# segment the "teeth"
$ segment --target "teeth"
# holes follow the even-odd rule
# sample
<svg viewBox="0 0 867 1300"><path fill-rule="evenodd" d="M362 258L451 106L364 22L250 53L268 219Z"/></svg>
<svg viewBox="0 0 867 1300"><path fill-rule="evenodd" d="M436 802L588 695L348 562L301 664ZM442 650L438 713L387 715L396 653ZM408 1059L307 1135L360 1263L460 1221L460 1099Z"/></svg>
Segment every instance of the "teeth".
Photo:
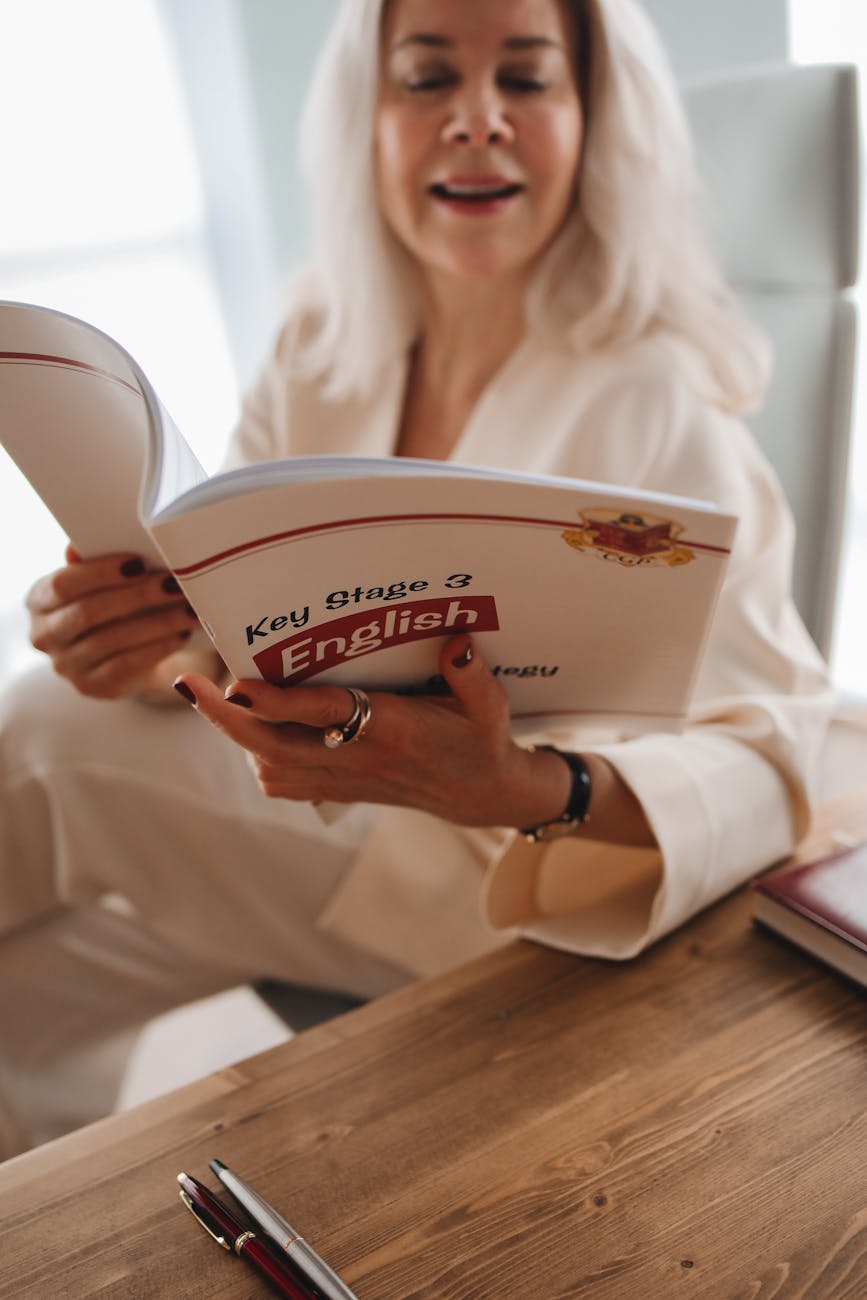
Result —
<svg viewBox="0 0 867 1300"><path fill-rule="evenodd" d="M504 187L496 185L480 186L474 186L467 184L454 184L445 187L448 192L461 196L487 195L501 191Z"/></svg>

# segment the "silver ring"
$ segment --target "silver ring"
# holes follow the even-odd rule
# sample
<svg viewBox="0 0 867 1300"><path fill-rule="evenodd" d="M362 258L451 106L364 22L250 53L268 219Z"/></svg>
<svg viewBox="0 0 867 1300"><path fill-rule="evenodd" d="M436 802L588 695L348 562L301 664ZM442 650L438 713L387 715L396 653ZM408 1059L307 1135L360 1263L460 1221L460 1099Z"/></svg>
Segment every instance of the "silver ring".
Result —
<svg viewBox="0 0 867 1300"><path fill-rule="evenodd" d="M325 746L330 749L336 749L361 739L370 721L371 715L371 706L369 698L365 692L357 688L347 687L353 701L353 712L345 723L328 727L324 730L323 739Z"/></svg>

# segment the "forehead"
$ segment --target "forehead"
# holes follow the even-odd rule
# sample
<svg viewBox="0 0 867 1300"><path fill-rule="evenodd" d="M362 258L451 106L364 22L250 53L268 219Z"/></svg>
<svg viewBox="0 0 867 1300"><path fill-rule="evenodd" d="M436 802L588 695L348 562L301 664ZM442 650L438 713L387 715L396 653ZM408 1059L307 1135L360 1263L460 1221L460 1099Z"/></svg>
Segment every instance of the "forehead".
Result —
<svg viewBox="0 0 867 1300"><path fill-rule="evenodd" d="M544 38L563 45L571 45L571 28L567 0L386 0L383 22L383 36L386 50L413 36L428 35L441 37L455 45L499 46L516 37Z"/></svg>

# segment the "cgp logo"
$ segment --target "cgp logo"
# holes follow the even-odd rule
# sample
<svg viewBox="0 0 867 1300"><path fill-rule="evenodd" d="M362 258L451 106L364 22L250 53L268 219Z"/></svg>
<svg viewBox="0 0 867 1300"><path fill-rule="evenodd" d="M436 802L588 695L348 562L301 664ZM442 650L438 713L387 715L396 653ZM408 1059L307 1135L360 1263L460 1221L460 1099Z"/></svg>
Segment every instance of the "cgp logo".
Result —
<svg viewBox="0 0 867 1300"><path fill-rule="evenodd" d="M498 630L499 626L494 598L490 596L476 596L457 599L447 597L408 602L377 611L372 617L369 611L363 611L305 630L264 649L253 658L263 678L277 684L291 685L299 683L340 664L395 645L453 633L466 629L476 632Z"/></svg>
<svg viewBox="0 0 867 1300"><path fill-rule="evenodd" d="M648 514L595 508L581 512L581 521L578 528L568 530L562 534L563 539L570 547L628 567L665 566L674 567L688 563L694 559L694 552L676 541L683 531L683 526L672 520Z"/></svg>

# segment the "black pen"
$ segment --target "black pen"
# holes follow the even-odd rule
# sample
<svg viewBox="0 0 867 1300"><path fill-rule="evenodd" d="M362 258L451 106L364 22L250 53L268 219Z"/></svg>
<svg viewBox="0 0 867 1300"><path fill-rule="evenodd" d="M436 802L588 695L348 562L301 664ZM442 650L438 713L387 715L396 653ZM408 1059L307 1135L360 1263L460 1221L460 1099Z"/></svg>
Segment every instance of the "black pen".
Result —
<svg viewBox="0 0 867 1300"><path fill-rule="evenodd" d="M317 1253L277 1211L247 1184L218 1159L211 1159L210 1166L222 1183L262 1232L282 1250L305 1280L323 1300L358 1300L355 1295Z"/></svg>
<svg viewBox="0 0 867 1300"><path fill-rule="evenodd" d="M180 1197L185 1205L209 1234L224 1250L231 1251L245 1259L265 1277L278 1292L289 1300L312 1300L313 1292L261 1243L256 1234L247 1230L234 1217L225 1205L197 1180L182 1172L176 1176L181 1186Z"/></svg>

